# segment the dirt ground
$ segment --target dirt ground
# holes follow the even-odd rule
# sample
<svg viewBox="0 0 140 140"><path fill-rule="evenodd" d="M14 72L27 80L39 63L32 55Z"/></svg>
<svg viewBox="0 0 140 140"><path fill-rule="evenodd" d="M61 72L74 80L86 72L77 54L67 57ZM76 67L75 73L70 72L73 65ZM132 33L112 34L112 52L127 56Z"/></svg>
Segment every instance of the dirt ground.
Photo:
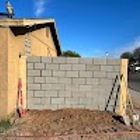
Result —
<svg viewBox="0 0 140 140"><path fill-rule="evenodd" d="M130 132L139 131L140 133L140 125L137 125L127 126L121 122L117 115L111 112L102 111L98 111L96 110L92 111L87 109L72 109L68 108L70 109L62 109L54 111L50 110L44 110L40 111L36 110L28 110L25 115L21 118L20 119L17 115L12 117L10 120L12 127L4 132L4 134L23 135L58 135L77 134L105 133L112 132ZM140 98L140 94L138 93L136 94L133 90L133 93L130 89L130 92L132 96L133 101L135 110L139 115L140 113L140 101L139 103Z"/></svg>
<svg viewBox="0 0 140 140"><path fill-rule="evenodd" d="M93 111L85 109L63 109L54 111L48 110L38 111L36 110L28 111L24 117L20 118L12 118L11 121L13 125L10 129L4 133L20 135L18 134L30 135L45 134L49 135L68 134L83 134L109 132L113 132L134 131L139 131L140 127L138 126L131 126L129 127L125 125L118 120L116 119L115 114L111 113L112 112L98 111Z"/></svg>

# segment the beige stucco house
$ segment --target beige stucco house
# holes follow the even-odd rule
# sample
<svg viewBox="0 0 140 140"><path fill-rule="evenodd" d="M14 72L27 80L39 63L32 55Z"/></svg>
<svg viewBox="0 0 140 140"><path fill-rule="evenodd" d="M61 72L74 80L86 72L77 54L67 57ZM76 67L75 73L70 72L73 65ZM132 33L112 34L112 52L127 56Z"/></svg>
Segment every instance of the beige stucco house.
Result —
<svg viewBox="0 0 140 140"><path fill-rule="evenodd" d="M31 55L36 56L51 56L53 57L61 55L61 50L58 36L55 21L54 19L12 19L2 18L4 19L0 19L0 117L8 115L10 113L15 110L17 95L18 84L19 74L19 60L21 55L23 56L27 56Z"/></svg>

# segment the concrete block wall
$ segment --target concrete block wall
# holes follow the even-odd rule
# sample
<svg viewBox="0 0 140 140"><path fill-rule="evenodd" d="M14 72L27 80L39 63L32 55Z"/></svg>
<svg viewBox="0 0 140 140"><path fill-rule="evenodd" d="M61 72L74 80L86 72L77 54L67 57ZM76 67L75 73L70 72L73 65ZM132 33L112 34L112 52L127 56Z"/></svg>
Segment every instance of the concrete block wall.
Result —
<svg viewBox="0 0 140 140"><path fill-rule="evenodd" d="M31 56L33 57L28 57L27 62L27 109L51 109L56 110L54 109L69 108L80 108L93 109L104 110L114 82L116 75L120 74L120 70L121 60L119 59L105 59L83 58L71 58L57 57L53 58L47 57L35 57ZM111 106L110 104L110 109L112 109Z"/></svg>

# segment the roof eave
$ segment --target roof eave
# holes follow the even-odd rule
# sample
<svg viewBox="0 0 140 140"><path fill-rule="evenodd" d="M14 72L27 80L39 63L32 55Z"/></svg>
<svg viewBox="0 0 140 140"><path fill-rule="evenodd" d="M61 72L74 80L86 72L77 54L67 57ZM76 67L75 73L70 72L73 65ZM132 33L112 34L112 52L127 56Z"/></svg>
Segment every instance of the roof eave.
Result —
<svg viewBox="0 0 140 140"><path fill-rule="evenodd" d="M29 27L27 26L32 27L38 25L49 25L52 32L53 39L56 47L57 53L58 57L59 56L63 53L62 52L61 48L58 34L56 26L56 23L54 19L24 19L26 18L20 19L10 19L6 18L4 19L0 19L0 26L5 27Z"/></svg>

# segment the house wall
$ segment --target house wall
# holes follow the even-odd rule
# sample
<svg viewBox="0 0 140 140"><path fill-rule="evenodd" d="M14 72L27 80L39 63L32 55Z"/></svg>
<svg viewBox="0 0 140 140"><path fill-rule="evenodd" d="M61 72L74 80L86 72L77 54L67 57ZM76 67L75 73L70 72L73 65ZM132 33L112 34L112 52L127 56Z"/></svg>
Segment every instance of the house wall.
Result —
<svg viewBox="0 0 140 140"><path fill-rule="evenodd" d="M48 29L44 28L41 28L30 33L30 37L28 34L29 33L23 34L19 34L22 32L23 28L17 28L13 29L9 28L0 28L0 34L1 38L0 43L1 50L0 55L1 53L0 57L2 61L0 61L0 66L1 64L0 71L0 78L2 82L1 84L0 82L0 109L0 116L5 116L5 114L10 114L14 109L15 111L18 88L19 71L20 69L19 65L20 63L19 54L25 55L25 40L26 38L30 38L31 42L31 55L38 56L48 56L47 49L47 47L42 43L40 42L42 41L53 49L53 52L51 49L50 52L51 56L56 56L57 54L49 28ZM48 30L49 37L46 36L46 30ZM32 34L35 36L34 38L32 35ZM2 103L1 101L2 99Z"/></svg>
<svg viewBox="0 0 140 140"><path fill-rule="evenodd" d="M7 88L8 80L8 74L7 76L8 70L8 29L6 28L0 28L0 35L1 33L0 38L0 117L1 115L1 114L6 115L7 113L8 98L7 94L8 96L8 86Z"/></svg>
<svg viewBox="0 0 140 140"><path fill-rule="evenodd" d="M8 114L15 110L16 104L17 95L18 91L18 87L19 71L19 53L24 54L25 50L24 52L24 37L23 35L15 36L11 29L9 27L8 38L8 74L7 72L8 78L8 106L7 105Z"/></svg>
<svg viewBox="0 0 140 140"><path fill-rule="evenodd" d="M121 59L103 59L81 58L61 58L33 57L29 57L27 60L27 109L50 109L73 108L82 108L93 109L104 110L108 99L112 89L114 85L113 84L115 80L116 76L120 74L121 64ZM111 103L109 105L109 110L113 110L113 107L115 99L115 94L118 86L116 86L111 99Z"/></svg>
<svg viewBox="0 0 140 140"><path fill-rule="evenodd" d="M33 56L57 56L56 50L55 47L53 40L52 35L50 31L50 28L46 27L48 28L43 28L39 30L37 30L33 32L29 35L29 37L31 40L31 51ZM49 46L49 51L48 49Z"/></svg>

